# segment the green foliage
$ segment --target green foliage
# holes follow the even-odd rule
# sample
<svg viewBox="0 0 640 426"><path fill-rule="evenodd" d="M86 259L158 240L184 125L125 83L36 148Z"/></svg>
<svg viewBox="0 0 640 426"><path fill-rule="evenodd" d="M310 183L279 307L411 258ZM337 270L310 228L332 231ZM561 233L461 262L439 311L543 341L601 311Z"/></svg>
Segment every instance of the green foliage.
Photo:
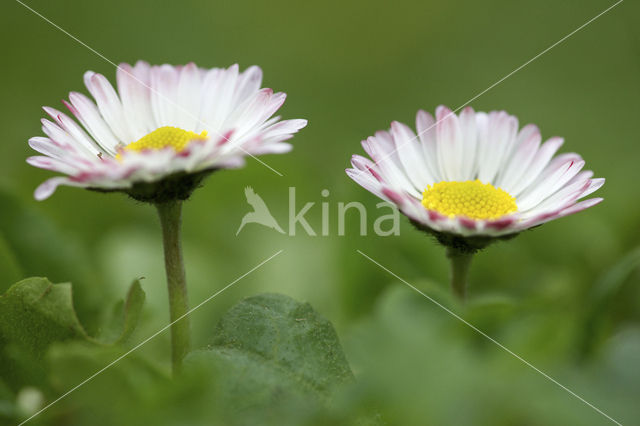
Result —
<svg viewBox="0 0 640 426"><path fill-rule="evenodd" d="M74 296L77 303L76 312L84 321L85 329L92 331L96 328L98 316L105 291L100 275L96 273L88 251L72 236L64 232L53 224L50 219L41 214L32 205L22 202L14 195L0 189L0 292L4 292L11 285L25 276L46 276L54 281L68 281L74 283Z"/></svg>
<svg viewBox="0 0 640 426"><path fill-rule="evenodd" d="M66 424L110 425L115 423L146 424L152 419L154 424L181 424L186 410L202 421L228 425L258 424L273 425L315 425L338 421L341 415L331 413L330 408L339 390L354 383L354 378L332 325L309 305L279 294L265 294L244 299L225 314L214 329L211 346L190 354L183 375L176 381L169 380L165 370L138 352L128 354L124 345L138 323L145 296L137 280L131 285L126 300L117 304L98 338L89 337L75 314L70 284L53 284L44 278L30 278L16 284L0 297L0 337L3 341L0 390L0 418L24 418L31 414L16 406L16 394L30 385L37 396L39 388L52 400L81 384L83 389L71 393L40 416L38 420L47 424L64 420ZM206 410L188 411L188 407L205 406Z"/></svg>
<svg viewBox="0 0 640 426"><path fill-rule="evenodd" d="M2 342L0 370L5 381L16 391L22 386L29 384L42 385L45 367L42 361L46 350L52 342L73 339L87 339L87 335L78 321L73 308L70 283L52 284L45 278L28 278L12 286L4 295L0 296L0 338Z"/></svg>
<svg viewBox="0 0 640 426"><path fill-rule="evenodd" d="M222 405L230 415L227 424L243 424L243 419L262 418L263 424L297 424L329 402L334 392L337 388L353 381L353 376L333 326L309 305L280 294L264 294L247 298L237 304L224 315L215 329L212 346L191 355L188 362L202 365L203 361L214 367Z"/></svg>
<svg viewBox="0 0 640 426"><path fill-rule="evenodd" d="M26 348L40 356L43 351L51 342L65 340L71 338L84 338L86 335L75 314L73 306L71 287L70 283L53 284L45 278L36 277L23 280L11 287L0 299L0 306L2 310L2 316L0 320L0 329L4 337L8 340L19 342Z"/></svg>
<svg viewBox="0 0 640 426"><path fill-rule="evenodd" d="M124 421L123 412L130 411L134 419L138 409L144 412L150 402L146 399L154 388L168 389L172 384L166 372L156 367L154 363L136 353L127 354L126 348L119 345L98 345L83 341L74 341L65 343L60 342L52 345L46 358L50 367L49 381L57 397L82 384L81 388L71 393L58 405L53 407L43 415L43 419L48 419L52 424L63 419L67 424L88 425L132 424Z"/></svg>
<svg viewBox="0 0 640 426"><path fill-rule="evenodd" d="M71 283L54 284L45 278L36 277L23 280L10 287L0 298L0 384L15 393L28 386L35 386L48 392L52 389L49 380L50 366L46 356L52 345L68 342L83 342L87 345L97 347L122 343L130 336L137 324L144 300L144 294L137 280L131 286L125 302L119 304L115 311L120 315L113 316L113 321L107 328L112 331L119 327L119 333L110 341L90 337L80 323L74 310ZM5 395L0 395L3 404L9 403L11 399L5 399Z"/></svg>
<svg viewBox="0 0 640 426"><path fill-rule="evenodd" d="M262 364L267 364L288 375L301 386L323 394L329 394L335 386L351 380L353 377L333 327L329 321L321 316L307 303L300 303L287 296L279 294L264 294L246 298L235 306L221 319L216 328L211 350L218 352L224 357L233 354L242 354L245 359L259 358Z"/></svg>
<svg viewBox="0 0 640 426"><path fill-rule="evenodd" d="M402 283L395 283L377 301L373 313L351 328L345 339L347 352L357 374L354 378L332 325L309 306L282 295L267 294L246 298L226 312L212 331L211 345L188 356L182 376L170 381L167 366L159 367L139 350L121 359L127 350L119 345L105 346L79 340L52 343L46 355L50 368L49 379L57 397L106 367L110 366L38 418L43 424L94 425L98 426L115 424L172 426L184 424L237 425L369 425L400 424L408 426L430 424L486 425L535 424L603 424L602 416ZM488 296L465 308L450 304L450 308L476 325L489 324L497 317L503 323L490 331L496 339L624 424L639 414L632 402L636 383L620 363L631 363L639 341L637 331L580 374L566 360L565 348L554 339L545 347L531 346L526 339L548 329L546 317L528 317L522 322L512 315L514 310L524 311L516 302ZM431 296L432 283L417 281L415 286ZM556 355L549 361L540 355L550 352ZM625 378L611 383L619 375Z"/></svg>
<svg viewBox="0 0 640 426"><path fill-rule="evenodd" d="M356 411L365 408L377 411L384 422L405 425L443 424L470 425L563 424L598 425L607 423L607 419L507 352L402 283L396 283L377 303L373 314L354 328L345 341L352 366L357 372L357 382L342 395L339 405L347 411ZM484 305L484 312L479 312L477 306L453 310L465 319L473 318L470 322L522 357L624 424L640 415L638 407L630 403L637 386L633 380L617 381L619 386L612 386L614 375L610 365L613 359L626 360L626 369L630 369L629 357L637 347L637 343L615 352L579 371L567 361L563 346L550 339L552 344L529 346L526 340L543 332L549 341L548 326L544 317L532 317L520 308L520 315L528 316L526 334L517 318L507 316L505 311L517 309L497 300ZM502 322L490 331L479 324L489 324L497 317ZM430 287L428 283L419 281L414 284L421 289ZM553 353L552 359L546 360L542 354Z"/></svg>
<svg viewBox="0 0 640 426"><path fill-rule="evenodd" d="M139 280L135 280L131 285L129 289L125 300L117 302L110 314L108 319L99 337L100 342L112 344L121 344L127 341L131 336L139 322L146 296L141 287Z"/></svg>
<svg viewBox="0 0 640 426"><path fill-rule="evenodd" d="M331 409L341 391L354 383L354 378L332 325L309 305L279 294L265 294L244 299L228 311L213 329L212 346L192 353L188 358L182 376L170 381L164 369L158 369L152 361L135 352L123 357L125 350L119 346L104 346L78 340L55 343L49 348L47 358L50 365L50 381L58 396L71 389L105 367L110 366L42 415L39 419L47 424L62 420L71 425L151 424L160 425L201 424L224 425L310 425L339 424L349 417Z"/></svg>

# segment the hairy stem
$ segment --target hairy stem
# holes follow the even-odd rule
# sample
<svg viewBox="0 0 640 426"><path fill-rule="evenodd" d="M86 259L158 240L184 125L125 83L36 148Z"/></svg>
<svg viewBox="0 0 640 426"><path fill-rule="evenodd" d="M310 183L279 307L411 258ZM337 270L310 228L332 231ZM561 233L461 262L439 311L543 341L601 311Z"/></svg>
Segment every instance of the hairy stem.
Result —
<svg viewBox="0 0 640 426"><path fill-rule="evenodd" d="M183 359L190 349L190 331L189 318L185 315L188 310L188 300L184 265L181 244L181 221L182 201L169 201L156 204L160 219L162 229L165 263L169 300L171 328L172 365L174 375L180 371Z"/></svg>
<svg viewBox="0 0 640 426"><path fill-rule="evenodd" d="M473 253L466 252L450 247L447 250L447 256L451 262L451 286L453 293L457 296L460 301L465 301L467 281L471 263L473 257Z"/></svg>

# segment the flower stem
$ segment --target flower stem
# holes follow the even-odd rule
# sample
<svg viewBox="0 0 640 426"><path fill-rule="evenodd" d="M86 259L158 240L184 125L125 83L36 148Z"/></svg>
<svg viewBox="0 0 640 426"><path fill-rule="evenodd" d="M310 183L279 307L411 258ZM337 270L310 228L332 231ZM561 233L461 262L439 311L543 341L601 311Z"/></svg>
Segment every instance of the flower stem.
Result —
<svg viewBox="0 0 640 426"><path fill-rule="evenodd" d="M180 371L183 359L190 349L190 331L189 318L184 315L188 312L188 300L184 265L181 244L181 223L182 201L169 201L156 204L160 219L163 237L164 255L168 289L171 327L172 367L174 375Z"/></svg>
<svg viewBox="0 0 640 426"><path fill-rule="evenodd" d="M457 296L460 301L464 301L465 299L468 274L473 256L473 253L463 251L448 246L447 251L447 256L451 262L451 286L453 293Z"/></svg>

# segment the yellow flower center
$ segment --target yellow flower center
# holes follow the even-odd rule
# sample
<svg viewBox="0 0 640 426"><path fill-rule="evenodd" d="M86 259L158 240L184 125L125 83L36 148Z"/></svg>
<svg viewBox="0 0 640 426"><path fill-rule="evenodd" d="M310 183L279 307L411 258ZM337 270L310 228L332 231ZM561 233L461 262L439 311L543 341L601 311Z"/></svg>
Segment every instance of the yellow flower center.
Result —
<svg viewBox="0 0 640 426"><path fill-rule="evenodd" d="M157 129L139 139L138 141L132 142L120 149L120 152L125 151L134 151L138 152L148 150L160 150L169 147L173 148L177 152L184 150L191 142L197 140L202 141L207 139L207 131L203 131L199 135L192 131L188 131L175 127L165 126ZM119 152L116 157L119 159L121 154Z"/></svg>
<svg viewBox="0 0 640 426"><path fill-rule="evenodd" d="M430 185L423 193L422 203L425 208L436 211L450 217L465 216L474 219L494 219L517 211L516 199L505 191L488 183L484 184L479 180L462 182L454 181L448 182L444 181Z"/></svg>

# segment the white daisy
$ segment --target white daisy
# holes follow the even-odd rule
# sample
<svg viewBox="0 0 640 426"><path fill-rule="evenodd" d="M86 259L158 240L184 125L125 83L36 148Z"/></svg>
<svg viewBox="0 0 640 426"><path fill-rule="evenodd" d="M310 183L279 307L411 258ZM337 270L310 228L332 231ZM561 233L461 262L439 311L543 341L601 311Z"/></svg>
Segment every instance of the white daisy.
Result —
<svg viewBox="0 0 640 426"><path fill-rule="evenodd" d="M84 74L85 85L95 101L78 92L70 92L69 101L62 101L81 124L59 111L49 107L44 108L54 121L42 120L45 137L34 137L29 140L30 147L45 155L31 157L27 160L30 165L66 174L46 181L35 190L35 197L40 200L49 197L60 184L104 191L123 191L135 198L146 201L165 201L172 198L185 199L205 175L216 169L243 166L245 155L288 152L292 146L283 142L306 125L306 120L283 120L272 116L284 102L286 95L261 87L262 71L256 65L240 73L238 67L203 69L192 63L182 66L161 65L156 67L140 61L134 67L122 63L117 70L117 91L103 75L89 71Z"/></svg>
<svg viewBox="0 0 640 426"><path fill-rule="evenodd" d="M347 174L363 187L379 197L393 203L419 227L431 232L445 245L471 251L481 248L497 237L509 236L538 225L583 210L600 202L601 197L579 201L602 186L605 179L594 179L592 171L582 171L585 163L579 155L571 152L553 156L563 143L563 138L553 137L543 143L538 128L530 124L520 129L517 118L503 111L476 112L468 106L458 116L445 106L436 109L436 118L423 110L417 113L417 136L407 125L393 121L390 131L380 131L361 143L372 160L355 154L351 161L353 168L347 170Z"/></svg>

